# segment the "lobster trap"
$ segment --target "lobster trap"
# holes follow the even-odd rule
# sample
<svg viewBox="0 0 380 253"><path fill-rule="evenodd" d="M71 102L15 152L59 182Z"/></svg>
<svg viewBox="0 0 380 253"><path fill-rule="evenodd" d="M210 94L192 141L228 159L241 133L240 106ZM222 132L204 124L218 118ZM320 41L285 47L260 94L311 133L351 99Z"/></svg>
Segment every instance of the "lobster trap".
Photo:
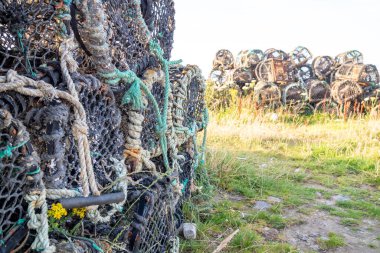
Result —
<svg viewBox="0 0 380 253"><path fill-rule="evenodd" d="M362 53L356 50L352 50L350 51L344 52L340 54L335 57L335 64L338 66L340 66L347 63L356 64L362 64L363 62L363 57Z"/></svg>
<svg viewBox="0 0 380 253"><path fill-rule="evenodd" d="M313 71L318 78L318 79L322 80L326 80L330 74L334 71L334 68L335 62L332 57L328 56L319 56L315 58L314 59L312 63Z"/></svg>
<svg viewBox="0 0 380 253"><path fill-rule="evenodd" d="M197 147L197 132L206 130L208 117L204 99L205 85L200 69L194 65L183 66L178 62L170 61L175 25L173 0L148 1L144 0L26 1L0 1L0 167L2 174L0 181L0 248L1 252L151 252L178 252L178 235L183 219L181 207L190 195L196 169L204 160L205 139L201 148Z"/></svg>
<svg viewBox="0 0 380 253"><path fill-rule="evenodd" d="M293 65L296 66L300 66L305 64L310 60L312 59L312 55L311 52L305 47L299 46L288 55L290 55L290 59Z"/></svg>
<svg viewBox="0 0 380 253"><path fill-rule="evenodd" d="M331 91L330 87L327 82L315 79L310 79L305 83L305 87L307 91L308 95L308 99L310 103L317 103L324 100L332 98L331 97Z"/></svg>
<svg viewBox="0 0 380 253"><path fill-rule="evenodd" d="M344 65L340 66L335 74L335 80L350 80L357 83L361 86L372 86L379 83L380 82L379 73L375 65L353 64L342 64Z"/></svg>
<svg viewBox="0 0 380 253"><path fill-rule="evenodd" d="M230 70L234 69L234 66L235 62L234 57L231 51L225 49L221 49L223 50L220 50L216 53L215 58L213 62L213 70Z"/></svg>
<svg viewBox="0 0 380 253"><path fill-rule="evenodd" d="M256 68L255 72L258 80L263 81L274 83L277 83L281 85L285 85L295 81L296 79L294 68L289 60L285 60L287 61L275 59L270 58L259 63Z"/></svg>
<svg viewBox="0 0 380 253"><path fill-rule="evenodd" d="M246 50L239 52L238 56L236 58L236 64L235 62L236 67L244 67L248 68L255 69L255 68L259 62L261 62L264 58L264 54L261 50L257 49L253 49L255 50Z"/></svg>

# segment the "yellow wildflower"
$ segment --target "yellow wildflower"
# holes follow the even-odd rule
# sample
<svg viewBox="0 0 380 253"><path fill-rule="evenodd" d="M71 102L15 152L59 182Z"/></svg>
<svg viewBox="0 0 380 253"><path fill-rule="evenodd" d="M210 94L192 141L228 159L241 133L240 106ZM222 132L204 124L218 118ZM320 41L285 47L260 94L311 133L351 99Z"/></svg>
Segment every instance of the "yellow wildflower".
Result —
<svg viewBox="0 0 380 253"><path fill-rule="evenodd" d="M85 217L86 212L86 208L73 208L73 214L77 216L82 219Z"/></svg>
<svg viewBox="0 0 380 253"><path fill-rule="evenodd" d="M62 217L67 215L67 210L64 208L63 207L61 203L54 203L48 211L48 216L51 217L52 217L58 220L62 218Z"/></svg>

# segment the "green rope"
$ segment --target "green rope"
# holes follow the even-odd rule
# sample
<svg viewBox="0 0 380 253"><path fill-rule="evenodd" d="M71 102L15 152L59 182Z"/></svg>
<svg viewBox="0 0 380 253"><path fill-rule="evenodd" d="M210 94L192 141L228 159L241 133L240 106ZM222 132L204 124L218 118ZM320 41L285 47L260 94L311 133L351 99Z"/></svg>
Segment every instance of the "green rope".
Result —
<svg viewBox="0 0 380 253"><path fill-rule="evenodd" d="M30 175L35 175L40 173L41 172L41 168L39 167L34 171L28 172L25 174Z"/></svg>
<svg viewBox="0 0 380 253"><path fill-rule="evenodd" d="M17 33L18 40L23 54L24 54L26 64L27 72L30 73L33 78L36 78L37 76L37 75L33 70L31 66L30 62L28 58L28 51L27 47L25 47L22 40L23 38L23 32L22 30L18 30Z"/></svg>
<svg viewBox="0 0 380 253"><path fill-rule="evenodd" d="M168 172L171 172L167 152L168 150L166 134L167 128L167 116L169 100L169 95L171 91L171 88L169 76L169 65L176 65L182 62L181 60L177 61L169 61L164 58L164 52L157 41L151 40L149 44L150 51L157 57L161 64L164 71L165 77L164 100L163 110L161 111L155 98L149 89L141 79L131 70L123 71L117 69L110 73L101 73L101 77L105 78L107 83L111 85L116 85L122 81L131 85L127 92L124 95L122 99L122 105L130 104L132 109L137 110L142 110L144 106L142 102L142 91L147 97L152 104L156 115L157 126L156 124L156 132L159 136L161 149L163 155L164 165Z"/></svg>
<svg viewBox="0 0 380 253"><path fill-rule="evenodd" d="M10 157L12 156L12 152L17 149L25 145L28 142L24 141L26 142L23 142L15 146L7 145L5 149L2 151L0 151L0 159L3 159L5 157Z"/></svg>

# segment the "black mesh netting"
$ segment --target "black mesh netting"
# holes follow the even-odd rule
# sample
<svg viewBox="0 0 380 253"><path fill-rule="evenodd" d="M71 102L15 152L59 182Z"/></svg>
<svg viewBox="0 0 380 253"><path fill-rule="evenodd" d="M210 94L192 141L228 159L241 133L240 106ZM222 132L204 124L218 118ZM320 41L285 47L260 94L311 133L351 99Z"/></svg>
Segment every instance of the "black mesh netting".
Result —
<svg viewBox="0 0 380 253"><path fill-rule="evenodd" d="M32 77L38 77L38 68L42 65L48 65L58 60L58 50L61 39L62 21L58 21L57 17L59 14L58 3L54 1L45 0L27 1L22 1L11 0L9 1L0 1L0 73L4 73L10 69L16 70L20 73Z"/></svg>
<svg viewBox="0 0 380 253"><path fill-rule="evenodd" d="M156 183L151 189L151 190L144 193L138 205L135 220L140 222L145 225L143 229L140 230L138 225L135 225L130 232L130 249L136 252L146 253L165 252L170 248L169 241L174 238L176 228L175 223L175 208L173 205L173 199L174 197L167 184Z"/></svg>
<svg viewBox="0 0 380 253"><path fill-rule="evenodd" d="M174 14L175 16L174 3L172 0L155 1L149 0L142 0L139 6L135 3L139 1L131 0L112 0L110 1L103 1L103 5L105 17L107 23L105 28L107 33L107 39L109 40L110 52L113 65L120 70L126 70L130 69L139 75L148 67L156 64L155 58L151 55L148 43L144 29L144 24L148 29L152 39L158 41L164 52L164 57L169 60L172 48L175 25ZM91 73L94 67L88 56L91 54L86 46L88 43L93 44L94 42L88 38L86 28L82 25L85 21L78 10L75 21L71 26L78 27L77 40L83 40L82 49L84 49L79 51L78 58L82 68ZM138 12L142 13L142 23L139 19Z"/></svg>
<svg viewBox="0 0 380 253"><path fill-rule="evenodd" d="M25 195L32 189L37 189L40 185L41 174L39 168L39 160L34 151L33 147L29 141L29 135L25 127L20 121L13 119L10 113L6 110L0 108L0 160L1 158L0 168L2 175L0 179L0 249L4 252L11 252L11 250L17 248L23 252L23 245L30 242L35 234L29 232L26 226L27 218L27 205L24 199Z"/></svg>

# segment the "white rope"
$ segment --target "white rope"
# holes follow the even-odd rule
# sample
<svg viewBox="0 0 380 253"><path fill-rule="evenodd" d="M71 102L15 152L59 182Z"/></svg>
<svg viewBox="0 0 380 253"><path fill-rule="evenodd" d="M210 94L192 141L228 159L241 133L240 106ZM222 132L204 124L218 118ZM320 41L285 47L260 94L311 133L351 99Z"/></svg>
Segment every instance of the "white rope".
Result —
<svg viewBox="0 0 380 253"><path fill-rule="evenodd" d="M75 138L78 142L78 150L81 167L81 177L84 182L86 182L85 178L88 177L89 184L91 189L91 192L95 195L101 195L97 185L92 163L89 143L87 138L88 132L88 127L86 121L86 117L85 113L81 115L74 107L74 113L76 119L73 126L73 134ZM64 79L66 81L70 94L79 102L78 94L76 90L75 85L71 77L70 72L75 72L78 66L75 60L73 59L72 52L75 48L74 37L72 35L62 42L60 46L61 63L61 67ZM84 185L83 193L86 198L89 194L87 186L88 185Z"/></svg>
<svg viewBox="0 0 380 253"><path fill-rule="evenodd" d="M46 202L46 191L42 185L43 189L41 192L32 192L25 196L25 200L29 203L27 212L29 217L28 226L29 229L33 229L37 231L37 236L32 244L31 248L38 251L42 251L44 253L51 253L55 252L55 246L51 245L50 244L48 233L49 231L48 219L47 212L48 208ZM36 208L41 210L39 214L36 213Z"/></svg>
<svg viewBox="0 0 380 253"><path fill-rule="evenodd" d="M112 210L108 211L106 216L102 216L99 211L98 209L90 209L87 213L87 217L95 223L105 223L110 222L111 219L114 214L118 212L122 212L123 208L124 205L127 199L128 189L128 182L129 178L127 176L127 170L124 159L120 161L114 158L109 159L114 163L114 168L116 173L116 177L120 179L118 183L113 189L116 190L122 190L124 194L125 198L122 202L118 203L115 203L111 204Z"/></svg>

